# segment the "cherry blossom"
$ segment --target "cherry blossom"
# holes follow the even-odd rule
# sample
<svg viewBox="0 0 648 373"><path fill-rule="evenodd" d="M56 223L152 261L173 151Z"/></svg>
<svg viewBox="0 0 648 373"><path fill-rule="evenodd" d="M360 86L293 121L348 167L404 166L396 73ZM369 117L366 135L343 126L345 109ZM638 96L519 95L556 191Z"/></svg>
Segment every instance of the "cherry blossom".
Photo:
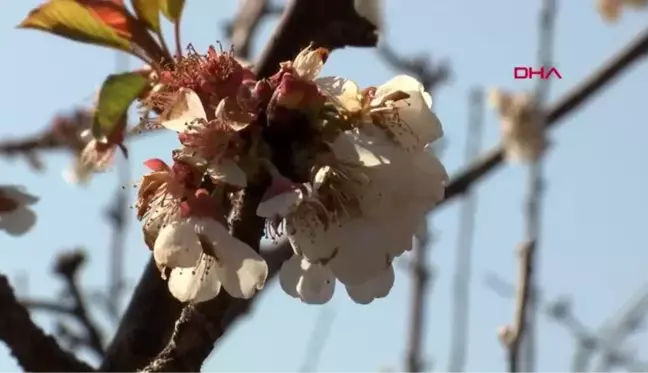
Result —
<svg viewBox="0 0 648 373"><path fill-rule="evenodd" d="M492 105L498 112L500 118L502 142L506 159L512 162L531 162L539 158L546 148L547 144L540 115L532 95L524 93L513 94L497 89L493 89L489 94L489 99Z"/></svg>
<svg viewBox="0 0 648 373"><path fill-rule="evenodd" d="M386 295L391 287L389 279L392 259L411 249L413 235L417 232L427 212L443 198L447 174L442 164L429 150L428 144L442 136L441 124L430 108L431 100L416 80L405 76L400 76L373 90L360 91L353 82L343 81L337 95L332 91L327 92L344 117L353 123L352 128L342 132L329 144L334 159L328 157L326 165L316 170L311 185L310 199L290 197L291 191L272 198L277 212L285 217L287 234L300 264L301 271L296 271L297 265L292 263L284 268L287 278L309 278L306 269L314 273L329 273L347 286L352 298L361 304ZM289 294L296 295L305 302L321 301L291 290ZM297 206L287 209L285 204L295 202ZM271 206L267 200L265 206Z"/></svg>
<svg viewBox="0 0 648 373"><path fill-rule="evenodd" d="M268 267L262 257L246 244L230 235L225 227L211 218L197 222L193 236L189 230L184 239L185 245L189 245L193 248L202 249L199 260L190 268L175 267L171 272L168 283L169 290L174 297L183 302L202 302L216 297L223 287L232 297L248 299L255 295L257 291L263 288L268 275Z"/></svg>
<svg viewBox="0 0 648 373"><path fill-rule="evenodd" d="M19 236L24 234L34 226L37 218L35 212L29 207L39 200L39 198L28 193L23 186L11 185L0 186L0 229L13 236Z"/></svg>
<svg viewBox="0 0 648 373"><path fill-rule="evenodd" d="M180 141L184 145L176 154L177 158L192 163L198 167L204 168L206 173L216 182L222 182L241 187L245 187L247 181L245 173L237 164L235 160L229 156L228 151L235 141L236 131L230 126L228 121L217 117L211 120L207 120L207 115L200 99L196 93L189 89L181 89L176 100L161 117L161 124L166 128L178 132ZM222 108L217 111L223 112Z"/></svg>

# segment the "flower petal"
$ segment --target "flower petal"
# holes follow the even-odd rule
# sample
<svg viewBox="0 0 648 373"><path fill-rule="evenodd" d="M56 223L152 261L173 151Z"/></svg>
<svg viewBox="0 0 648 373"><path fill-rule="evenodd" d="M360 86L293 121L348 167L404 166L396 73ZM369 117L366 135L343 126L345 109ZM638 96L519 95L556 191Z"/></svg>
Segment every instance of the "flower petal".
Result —
<svg viewBox="0 0 648 373"><path fill-rule="evenodd" d="M371 139L367 134L357 131L345 132L339 135L334 142L330 144L331 148L337 159L347 162L358 164L366 167L370 167L382 165L390 163L391 150L389 145L381 144L375 139Z"/></svg>
<svg viewBox="0 0 648 373"><path fill-rule="evenodd" d="M186 268L195 266L203 252L196 231L195 222L191 219L183 219L178 221L174 221L168 224L161 229L155 241L153 252L155 261L161 266L170 268L181 267Z"/></svg>
<svg viewBox="0 0 648 373"><path fill-rule="evenodd" d="M192 302L196 303L206 301L216 297L219 294L221 287L217 272L214 270L215 262L214 258L203 254L197 266L192 268L176 268L172 270L168 282L168 287L171 294L177 299L182 302Z"/></svg>
<svg viewBox="0 0 648 373"><path fill-rule="evenodd" d="M395 274L392 264L388 268L379 275L373 278L361 285L347 285L346 288L348 294L357 304L367 304L371 303L375 299L387 297L393 286L395 281Z"/></svg>
<svg viewBox="0 0 648 373"><path fill-rule="evenodd" d="M292 209L297 206L302 197L301 191L295 189L289 192L280 194L260 203L257 208L257 214L259 217L270 218L277 217L275 216L283 217L287 216Z"/></svg>
<svg viewBox="0 0 648 373"><path fill-rule="evenodd" d="M335 287L335 278L329 269L325 266L311 263L305 260L301 260L301 268L303 272L297 284L297 291L302 301L309 304L322 304L326 303L332 298Z"/></svg>
<svg viewBox="0 0 648 373"><path fill-rule="evenodd" d="M247 186L247 176L243 170L232 160L228 159L221 159L220 161L211 163L207 170L207 174L216 182L220 182L243 188Z"/></svg>
<svg viewBox="0 0 648 373"><path fill-rule="evenodd" d="M339 77L323 77L315 80L316 84L320 90L337 108L347 112L354 113L362 110L362 104L359 97L360 93L360 89L355 82Z"/></svg>
<svg viewBox="0 0 648 373"><path fill-rule="evenodd" d="M381 86L377 89L375 97L372 103L382 102L387 96L395 92L400 91L408 94L409 98L397 101L393 104L398 110L399 118L402 123L389 121L385 124L395 137L398 142L405 148L418 150L443 136L443 132L441 124L438 118L431 108L432 101L430 95L424 91L424 87L419 81L412 77L405 75L399 75Z"/></svg>
<svg viewBox="0 0 648 373"><path fill-rule="evenodd" d="M357 218L342 220L333 238L334 247L338 248L336 255L329 261L328 265L336 278L345 284L361 284L374 277L383 271L388 262L391 242L385 238L388 233L383 231L369 220Z"/></svg>
<svg viewBox="0 0 648 373"><path fill-rule="evenodd" d="M292 257L283 263L279 273L279 280L281 288L283 289L285 293L295 298L299 298L299 294L297 291L297 285L299 281L302 274L301 263L302 258L294 254Z"/></svg>
<svg viewBox="0 0 648 373"><path fill-rule="evenodd" d="M170 130L179 132L183 132L187 130L187 126L199 120L206 120L206 113L199 97L192 89L183 88L178 94L177 98L169 108L165 112L160 115L161 125Z"/></svg>
<svg viewBox="0 0 648 373"><path fill-rule="evenodd" d="M328 258L333 254L335 247L330 240L332 231L336 229L335 224L324 224L319 217L315 207L302 203L295 212L286 217L286 230L290 242L296 254L300 255L313 262Z"/></svg>
<svg viewBox="0 0 648 373"><path fill-rule="evenodd" d="M231 235L223 225L211 219L202 220L201 235L207 241L200 241L205 245L209 245L216 259L214 269L218 273L218 277L226 291L233 297L238 298L248 299L255 295L257 291L263 288L268 275L268 267L264 259L249 246ZM209 250L204 247L204 251Z"/></svg>
<svg viewBox="0 0 648 373"><path fill-rule="evenodd" d="M6 231L9 235L16 236L22 235L29 231L34 225L37 219L36 213L29 208L22 206L10 212L4 213L0 215L0 230Z"/></svg>

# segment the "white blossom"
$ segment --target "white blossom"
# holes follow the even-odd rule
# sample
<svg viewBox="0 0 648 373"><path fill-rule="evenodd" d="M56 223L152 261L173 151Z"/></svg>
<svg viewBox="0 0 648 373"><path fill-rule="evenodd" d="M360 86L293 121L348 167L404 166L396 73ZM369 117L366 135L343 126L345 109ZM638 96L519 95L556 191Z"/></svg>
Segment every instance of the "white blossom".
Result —
<svg viewBox="0 0 648 373"><path fill-rule="evenodd" d="M370 304L373 300L386 297L389 293L395 282L395 273L392 265L389 265L383 272L360 285L346 285L346 289L349 297L357 303L362 304Z"/></svg>
<svg viewBox="0 0 648 373"><path fill-rule="evenodd" d="M337 77L322 78L317 82L321 90L337 105L340 110L358 121L357 125L361 126L368 123L378 123L393 139L402 148L409 151L419 151L443 136L442 126L438 118L432 109L432 100L430 94L426 92L422 84L414 78L406 75L399 75L375 89L372 97L361 91L355 82Z"/></svg>
<svg viewBox="0 0 648 373"><path fill-rule="evenodd" d="M198 95L192 89L181 89L175 101L161 117L161 125L180 134L180 139L184 146L176 154L177 158L182 159L199 167L204 167L207 174L216 182L221 182L236 186L243 187L247 186L247 178L245 173L233 159L227 157L226 153L233 131L227 120L216 118L211 121L207 119L207 115ZM221 112L224 110L220 104L216 111ZM236 122L234 126L240 126Z"/></svg>
<svg viewBox="0 0 648 373"><path fill-rule="evenodd" d="M332 298L335 288L335 278L329 268L321 264L312 263L299 256L295 255L282 264L279 276L280 285L285 292L293 297L301 299L304 303L313 304L322 304L326 303Z"/></svg>
<svg viewBox="0 0 648 373"><path fill-rule="evenodd" d="M436 156L430 152L428 144L442 136L441 124L430 108L431 101L418 82L412 78L401 75L377 89L369 102L354 83L342 82L337 95L327 92L342 111L358 121L354 129L343 132L329 145L336 160L318 169L312 181L312 199L299 198L298 206L291 209L284 208L287 234L297 256L311 265L324 266L336 278L349 287L360 304L384 296L380 291L369 292L373 280L384 279L380 284L387 284L392 259L412 247L412 237L418 230L427 213L443 198L448 175ZM380 290L391 286L376 287Z"/></svg>
<svg viewBox="0 0 648 373"><path fill-rule="evenodd" d="M509 161L514 162L532 162L540 157L546 148L547 143L543 127L542 119L532 95L524 93L513 94L496 89L489 92L489 99L492 105L498 112L500 119L500 127L505 158Z"/></svg>
<svg viewBox="0 0 648 373"><path fill-rule="evenodd" d="M37 202L39 198L26 192L25 187L13 185L0 186L0 229L13 236L23 235L33 227L37 219L35 212L29 206Z"/></svg>
<svg viewBox="0 0 648 373"><path fill-rule="evenodd" d="M231 235L224 226L212 219L205 219L195 225L196 238L203 253L197 263L189 268L174 268L171 272L168 282L168 286L172 295L182 302L202 302L216 297L223 287L232 297L248 299L263 288L268 275L268 267L262 257L246 244ZM189 235L182 236L187 238L186 245L190 245L195 250L196 241Z"/></svg>

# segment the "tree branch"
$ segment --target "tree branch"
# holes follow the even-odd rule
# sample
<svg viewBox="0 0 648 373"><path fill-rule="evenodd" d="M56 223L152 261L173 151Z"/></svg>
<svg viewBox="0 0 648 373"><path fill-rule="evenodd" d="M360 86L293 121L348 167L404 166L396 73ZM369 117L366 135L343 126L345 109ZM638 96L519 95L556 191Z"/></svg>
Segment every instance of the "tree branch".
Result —
<svg viewBox="0 0 648 373"><path fill-rule="evenodd" d="M253 38L260 23L263 18L270 15L277 15L282 13L283 9L271 6L268 0L239 0L239 8L233 20L227 23L225 27L225 32L233 45L235 56L247 59L251 58L250 51Z"/></svg>
<svg viewBox="0 0 648 373"><path fill-rule="evenodd" d="M27 310L15 297L8 280L5 276L0 275L0 339L4 341L10 349L12 354L26 371L46 372L50 371L83 372L94 371L94 368L83 362L78 360L72 355L62 349L53 337L44 333L31 319Z"/></svg>

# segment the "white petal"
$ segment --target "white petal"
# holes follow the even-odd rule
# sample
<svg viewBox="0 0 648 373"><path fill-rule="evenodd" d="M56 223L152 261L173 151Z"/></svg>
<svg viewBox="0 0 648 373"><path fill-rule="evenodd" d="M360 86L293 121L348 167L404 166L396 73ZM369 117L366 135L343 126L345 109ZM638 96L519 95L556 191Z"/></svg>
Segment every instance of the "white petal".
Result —
<svg viewBox="0 0 648 373"><path fill-rule="evenodd" d="M430 96L419 81L412 77L404 75L399 75L378 88L373 103L381 102L388 95L397 91L401 91L408 94L410 97L404 100L397 101L395 105L398 109L399 118L402 123L386 123L389 129L403 148L420 150L426 145L438 139L443 136L443 132L441 124L438 118L431 108L432 101Z"/></svg>
<svg viewBox="0 0 648 373"><path fill-rule="evenodd" d="M301 191L297 190L293 190L289 192L280 194L260 203L257 208L257 214L259 217L270 218L278 216L283 217L287 216L294 207L298 204L302 197Z"/></svg>
<svg viewBox="0 0 648 373"><path fill-rule="evenodd" d="M186 268L195 266L202 253L202 249L197 235L194 221L190 219L183 219L178 221L174 221L168 224L161 229L155 241L153 253L155 261L161 266L170 268L181 267Z"/></svg>
<svg viewBox="0 0 648 373"><path fill-rule="evenodd" d="M363 108L359 98L360 93L360 89L355 82L339 77L323 77L315 80L316 84L322 93L330 99L336 107L345 111L352 113L360 111Z"/></svg>
<svg viewBox="0 0 648 373"><path fill-rule="evenodd" d="M301 263L301 257L294 255L292 257L283 263L279 273L279 279L280 285L284 292L291 296L295 298L299 298L299 295L297 291L297 285L299 281L302 274Z"/></svg>
<svg viewBox="0 0 648 373"><path fill-rule="evenodd" d="M168 282L168 287L171 294L177 299L182 302L193 302L195 303L207 301L215 297L219 294L221 287L217 272L214 270L215 262L213 258L203 254L196 268L176 268L172 270Z"/></svg>
<svg viewBox="0 0 648 373"><path fill-rule="evenodd" d="M230 235L226 228L218 222L211 220L204 220L201 233L204 235L214 252L216 259L214 269L218 273L218 277L226 291L232 296L236 298L250 299L259 290L263 288L268 275L268 267L264 259L249 246L245 243Z"/></svg>
<svg viewBox="0 0 648 373"><path fill-rule="evenodd" d="M365 219L350 219L340 222L341 227L337 231L334 238L334 247L338 249L337 253L330 261L328 265L336 278L345 284L361 284L382 272L388 262L391 243L385 238L388 233L382 230L372 222Z"/></svg>
<svg viewBox="0 0 648 373"><path fill-rule="evenodd" d="M361 285L347 285L346 288L348 294L356 303L363 304L369 304L375 299L386 297L389 293L395 282L395 275L393 267L391 265L379 275L373 278Z"/></svg>
<svg viewBox="0 0 648 373"><path fill-rule="evenodd" d="M368 167L372 167L380 165L389 164L393 146L382 142L378 139L374 139L361 132L353 131L355 132L346 132L339 135L331 145L331 148L337 159L347 162L358 164Z"/></svg>
<svg viewBox="0 0 648 373"><path fill-rule="evenodd" d="M207 170L207 174L216 182L220 182L243 188L247 186L247 177L244 171L233 161L229 159L223 159L210 165Z"/></svg>
<svg viewBox="0 0 648 373"><path fill-rule="evenodd" d="M322 304L326 303L332 298L335 287L335 279L329 269L322 265L309 263L307 260L301 260L301 267L303 273L297 284L297 291L303 302L310 304Z"/></svg>
<svg viewBox="0 0 648 373"><path fill-rule="evenodd" d="M207 117L205 111L198 95L192 89L181 89L176 100L167 111L164 112L160 117L162 126L170 130L181 132L187 131L187 125L194 123L197 120L203 120Z"/></svg>
<svg viewBox="0 0 648 373"><path fill-rule="evenodd" d="M36 213L29 208L21 206L10 212L0 214L0 230L6 231L9 235L16 236L23 235L33 227L37 219Z"/></svg>
<svg viewBox="0 0 648 373"><path fill-rule="evenodd" d="M295 252L313 262L328 258L333 254L335 248L331 242L331 232L337 228L334 224L325 224L318 218L317 211L305 204L299 206L296 212L286 217L286 230L290 242Z"/></svg>
<svg viewBox="0 0 648 373"><path fill-rule="evenodd" d="M323 57L319 49L312 49L307 47L298 54L294 60L293 67L298 76L307 80L314 80L320 73L324 63L323 61Z"/></svg>

